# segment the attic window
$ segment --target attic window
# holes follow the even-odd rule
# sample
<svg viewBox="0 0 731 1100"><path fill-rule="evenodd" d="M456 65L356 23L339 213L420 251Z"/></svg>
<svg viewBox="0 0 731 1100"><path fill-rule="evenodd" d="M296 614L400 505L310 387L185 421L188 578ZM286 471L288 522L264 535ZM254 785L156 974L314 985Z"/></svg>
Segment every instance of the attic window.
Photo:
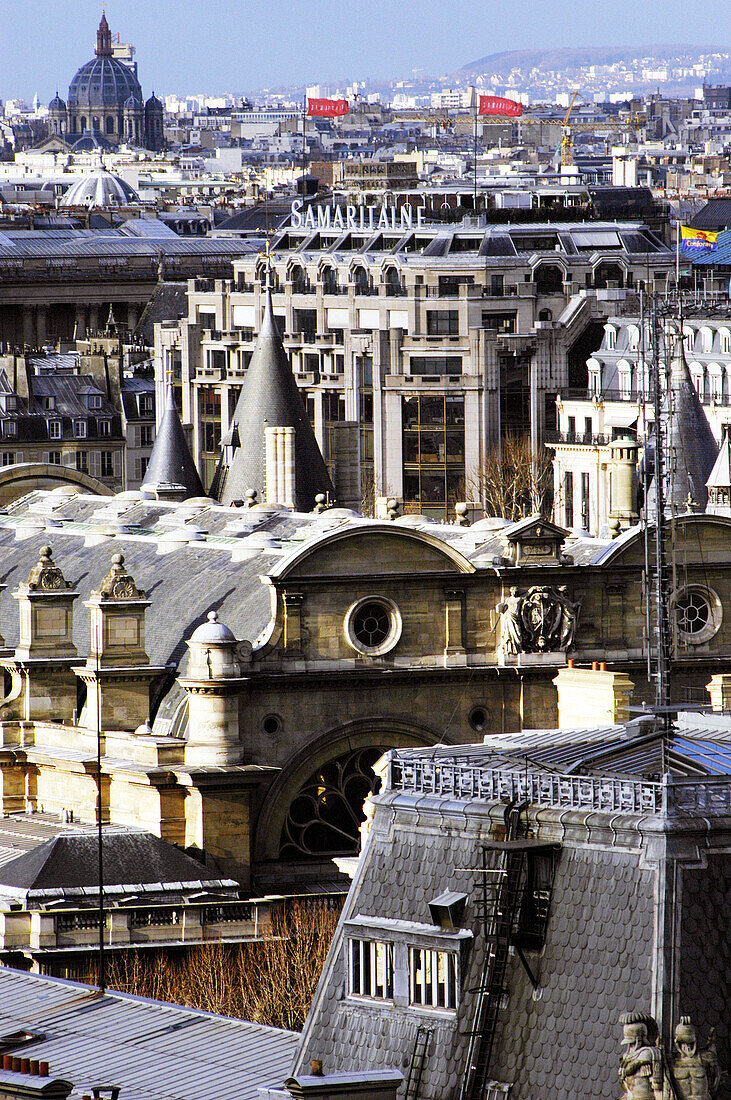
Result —
<svg viewBox="0 0 731 1100"><path fill-rule="evenodd" d="M25 1030L19 1030L7 1034L0 1037L0 1054L15 1050L31 1043L41 1041L45 1039L45 1034L38 1032L33 1032Z"/></svg>

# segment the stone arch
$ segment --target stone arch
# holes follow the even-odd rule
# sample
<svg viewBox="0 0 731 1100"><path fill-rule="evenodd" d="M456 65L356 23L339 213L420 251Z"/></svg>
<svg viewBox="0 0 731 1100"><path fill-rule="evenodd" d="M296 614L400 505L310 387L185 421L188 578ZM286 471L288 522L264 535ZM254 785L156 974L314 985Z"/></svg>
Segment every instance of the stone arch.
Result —
<svg viewBox="0 0 731 1100"><path fill-rule="evenodd" d="M42 463L19 463L0 469L0 507L34 490L58 488L62 486L70 486L80 493L103 496L113 496L115 492L101 481L85 473L61 465Z"/></svg>
<svg viewBox="0 0 731 1100"><path fill-rule="evenodd" d="M312 776L322 769L350 755L367 750L378 750L379 754L394 748L435 745L443 741L443 733L434 729L382 716L361 718L336 726L302 746L283 768L267 794L256 824L253 855L256 862L279 859L283 829L291 808ZM311 856L312 860L330 858L326 853ZM353 850L348 854L355 854L357 841L354 841Z"/></svg>

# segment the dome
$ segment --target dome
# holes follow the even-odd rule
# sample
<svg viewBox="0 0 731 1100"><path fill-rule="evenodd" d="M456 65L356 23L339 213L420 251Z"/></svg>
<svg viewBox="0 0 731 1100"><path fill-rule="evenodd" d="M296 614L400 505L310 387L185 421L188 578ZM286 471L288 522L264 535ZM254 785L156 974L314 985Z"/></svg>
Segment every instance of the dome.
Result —
<svg viewBox="0 0 731 1100"><path fill-rule="evenodd" d="M141 109L143 105L141 99L134 96L130 96L124 103L124 110L131 110L136 111Z"/></svg>
<svg viewBox="0 0 731 1100"><path fill-rule="evenodd" d="M57 92L54 98L50 102L48 106L49 111L66 112L66 104L60 97Z"/></svg>
<svg viewBox="0 0 731 1100"><path fill-rule="evenodd" d="M192 635L190 641L199 644L230 644L236 641L235 636L230 629L218 621L217 611L213 610L208 613L207 622L196 629Z"/></svg>
<svg viewBox="0 0 731 1100"><path fill-rule="evenodd" d="M61 207L79 206L98 207L113 205L127 205L141 201L134 189L120 177L100 169L81 178L71 185L61 201Z"/></svg>
<svg viewBox="0 0 731 1100"><path fill-rule="evenodd" d="M146 100L145 106L146 110L150 110L156 108L163 109L163 105L161 100L153 93L147 101Z"/></svg>
<svg viewBox="0 0 731 1100"><path fill-rule="evenodd" d="M104 107L120 109L130 97L142 103L143 99L141 87L132 69L116 58L109 56L97 56L79 69L70 83L68 97L68 109L96 109Z"/></svg>
<svg viewBox="0 0 731 1100"><path fill-rule="evenodd" d="M87 129L77 141L72 146L72 152L100 152L109 151L114 148L113 144L98 131L90 131Z"/></svg>

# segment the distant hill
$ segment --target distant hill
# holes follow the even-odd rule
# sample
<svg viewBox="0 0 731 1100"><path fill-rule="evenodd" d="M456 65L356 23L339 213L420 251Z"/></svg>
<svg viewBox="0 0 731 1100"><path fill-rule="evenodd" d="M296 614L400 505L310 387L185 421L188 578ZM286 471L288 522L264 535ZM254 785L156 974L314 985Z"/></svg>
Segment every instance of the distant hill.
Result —
<svg viewBox="0 0 731 1100"><path fill-rule="evenodd" d="M464 65L458 72L508 74L513 68L524 69L536 68L544 71L577 69L589 65L603 65L629 61L636 58L645 57L661 60L680 57L695 57L701 53L721 52L721 47L713 46L675 44L671 45L643 45L625 48L613 47L586 47L553 49L509 51L488 55Z"/></svg>

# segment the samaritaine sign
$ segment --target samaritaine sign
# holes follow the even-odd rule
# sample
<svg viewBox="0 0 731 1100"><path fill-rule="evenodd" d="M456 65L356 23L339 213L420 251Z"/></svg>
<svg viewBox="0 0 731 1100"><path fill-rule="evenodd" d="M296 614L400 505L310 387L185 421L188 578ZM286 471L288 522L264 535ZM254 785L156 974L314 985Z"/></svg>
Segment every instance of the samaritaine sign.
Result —
<svg viewBox="0 0 731 1100"><path fill-rule="evenodd" d="M416 212L409 206L396 207L382 204L376 206L358 205L350 205L310 206L303 212L303 199L294 199L292 203L291 228L359 230L363 231L392 230L403 230L421 226L423 222L423 207L419 207Z"/></svg>

